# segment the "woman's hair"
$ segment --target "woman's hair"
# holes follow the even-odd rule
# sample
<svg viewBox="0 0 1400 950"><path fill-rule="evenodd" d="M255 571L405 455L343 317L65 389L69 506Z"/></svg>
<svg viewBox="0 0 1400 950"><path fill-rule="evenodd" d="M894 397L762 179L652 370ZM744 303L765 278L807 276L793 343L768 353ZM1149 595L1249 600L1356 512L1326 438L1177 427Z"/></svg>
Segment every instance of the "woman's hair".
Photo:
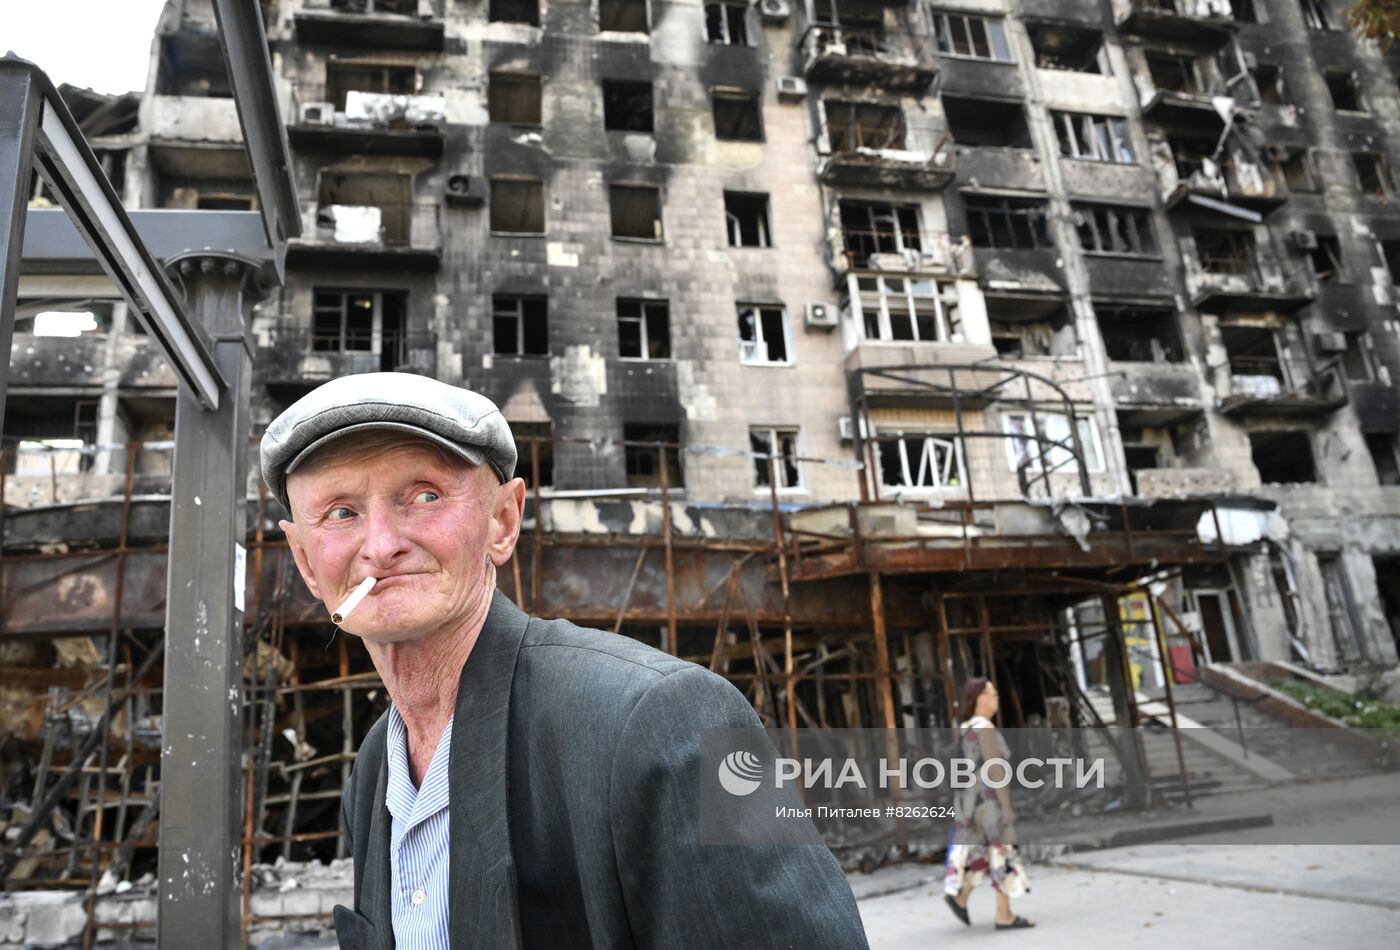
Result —
<svg viewBox="0 0 1400 950"><path fill-rule="evenodd" d="M963 686L959 705L960 721L966 721L974 715L978 699L990 681L983 677L978 677L968 680Z"/></svg>

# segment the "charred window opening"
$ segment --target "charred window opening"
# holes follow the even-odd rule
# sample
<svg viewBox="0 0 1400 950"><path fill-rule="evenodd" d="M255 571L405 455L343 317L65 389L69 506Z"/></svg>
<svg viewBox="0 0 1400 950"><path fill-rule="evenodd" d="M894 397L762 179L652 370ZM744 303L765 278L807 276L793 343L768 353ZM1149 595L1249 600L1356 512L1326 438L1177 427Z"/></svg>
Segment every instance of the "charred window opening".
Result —
<svg viewBox="0 0 1400 950"><path fill-rule="evenodd" d="M1231 13L1232 17L1236 22L1247 23L1255 23L1259 22L1255 5L1255 0L1230 0Z"/></svg>
<svg viewBox="0 0 1400 950"><path fill-rule="evenodd" d="M768 219L768 195L756 193L725 192L724 197L729 245L735 247L771 247L771 242Z"/></svg>
<svg viewBox="0 0 1400 950"><path fill-rule="evenodd" d="M776 472L776 487L778 491L799 490L803 487L797 445L799 430L794 428L752 427L750 431L750 447L754 463L754 488L768 489L773 483L773 476Z"/></svg>
<svg viewBox="0 0 1400 950"><path fill-rule="evenodd" d="M1400 240L1384 240L1379 243L1380 254L1389 271L1392 284L1400 284Z"/></svg>
<svg viewBox="0 0 1400 950"><path fill-rule="evenodd" d="M1314 275L1320 282L1346 282L1347 272L1342 259L1339 240L1334 234L1315 233L1316 247L1309 249L1307 253Z"/></svg>
<svg viewBox="0 0 1400 950"><path fill-rule="evenodd" d="M1020 359L1030 357L1049 357L1076 356L1078 352L1078 340L1068 307L1058 302L1048 309L1043 306L1028 307L1021 301L988 296L986 303L992 342L1000 357L1006 359Z"/></svg>
<svg viewBox="0 0 1400 950"><path fill-rule="evenodd" d="M540 9L539 0L490 0L488 16L491 22L507 22L522 23L534 26L540 26Z"/></svg>
<svg viewBox="0 0 1400 950"><path fill-rule="evenodd" d="M620 357L628 359L669 359L671 355L669 324L669 307L666 301L619 298L617 302L617 311Z"/></svg>
<svg viewBox="0 0 1400 950"><path fill-rule="evenodd" d="M903 111L897 106L830 100L822 102L827 126L827 140L832 152L856 152L861 149L882 149L901 150L905 148L906 132Z"/></svg>
<svg viewBox="0 0 1400 950"><path fill-rule="evenodd" d="M46 397L38 397L10 402L5 415L5 435L8 450L0 461L2 474L51 478L63 475L73 475L91 471L96 457L98 420L98 400Z"/></svg>
<svg viewBox="0 0 1400 950"><path fill-rule="evenodd" d="M1383 155L1372 152L1353 152L1352 157L1362 191L1370 195L1383 196L1390 194L1391 187L1387 165Z"/></svg>
<svg viewBox="0 0 1400 950"><path fill-rule="evenodd" d="M1329 4L1329 0L1299 0L1305 24L1310 30L1329 31L1335 29L1334 20Z"/></svg>
<svg viewBox="0 0 1400 950"><path fill-rule="evenodd" d="M1152 227L1149 209L1140 207L1082 203L1075 203L1073 207L1075 223L1081 246L1086 254L1097 254L1142 257L1155 257L1159 252Z"/></svg>
<svg viewBox="0 0 1400 950"><path fill-rule="evenodd" d="M1154 87L1159 90L1188 94L1200 94L1206 91L1203 86L1196 58L1163 52L1147 52L1145 58Z"/></svg>
<svg viewBox="0 0 1400 950"><path fill-rule="evenodd" d="M860 269L868 268L870 257L875 254L903 254L907 252L919 253L922 249L917 205L849 200L840 200L839 211L846 257L851 268Z"/></svg>
<svg viewBox="0 0 1400 950"><path fill-rule="evenodd" d="M493 352L498 355L517 356L540 356L548 354L548 310L547 297L537 296L493 295Z"/></svg>
<svg viewBox="0 0 1400 950"><path fill-rule="evenodd" d="M1286 431L1250 432L1249 437L1253 461L1262 481L1267 484L1313 483L1317 480L1310 436L1306 431Z"/></svg>
<svg viewBox="0 0 1400 950"><path fill-rule="evenodd" d="M599 30L604 31L649 33L649 28L647 4L646 0L599 0Z"/></svg>
<svg viewBox="0 0 1400 950"><path fill-rule="evenodd" d="M662 241L661 197L659 187L646 184L611 184L609 190L612 237L652 241Z"/></svg>
<svg viewBox="0 0 1400 950"><path fill-rule="evenodd" d="M1005 62L1012 61L1002 19L970 15L938 13L933 15L937 49L941 55Z"/></svg>
<svg viewBox="0 0 1400 950"><path fill-rule="evenodd" d="M313 318L310 349L315 352L326 352L379 354L378 369L392 372L407 363L405 327L408 294L394 291L343 291L317 290L314 295Z"/></svg>
<svg viewBox="0 0 1400 950"><path fill-rule="evenodd" d="M614 131L649 133L653 131L653 94L651 82L603 80L604 129Z"/></svg>
<svg viewBox="0 0 1400 950"><path fill-rule="evenodd" d="M418 72L413 66L380 66L331 62L327 64L326 96L336 109L342 111L346 109L347 95L351 92L376 94L415 95L418 90Z"/></svg>
<svg viewBox="0 0 1400 950"><path fill-rule="evenodd" d="M788 344L786 315L783 307L776 305L740 304L737 309L738 328L741 362L747 364L786 364L790 362Z"/></svg>
<svg viewBox="0 0 1400 950"><path fill-rule="evenodd" d="M488 97L489 118L491 122L524 125L540 125L542 121L542 78L537 74L500 71L492 71L489 78Z"/></svg>
<svg viewBox="0 0 1400 950"><path fill-rule="evenodd" d="M659 487L661 483L661 467L663 456L669 488L684 487L679 445L680 432L678 424L623 423L624 451L624 460L628 487L641 488Z"/></svg>
<svg viewBox="0 0 1400 950"><path fill-rule="evenodd" d="M1240 326L1225 326L1220 328L1221 341L1226 352L1233 386L1244 392L1276 395L1288 386L1288 378L1283 361L1278 336L1271 328ZM1276 381L1277 385L1267 382L1270 378Z"/></svg>
<svg viewBox="0 0 1400 950"><path fill-rule="evenodd" d="M532 457L533 446L538 445L538 457L539 487L546 488L554 485L554 449L552 424L548 422L523 422L511 421L509 425L516 444L518 461L514 475L524 480L527 489L535 488L535 467Z"/></svg>
<svg viewBox="0 0 1400 950"><path fill-rule="evenodd" d="M1356 74L1350 71L1336 70L1325 70L1324 80L1335 108L1340 111L1362 112L1366 111Z"/></svg>
<svg viewBox="0 0 1400 950"><path fill-rule="evenodd" d="M749 46L747 19L748 4L732 2L707 2L705 6L707 40L712 44Z"/></svg>
<svg viewBox="0 0 1400 950"><path fill-rule="evenodd" d="M541 234L545 232L544 197L543 181L535 179L493 177L491 181L490 202L490 229L495 232Z"/></svg>
<svg viewBox="0 0 1400 950"><path fill-rule="evenodd" d="M1176 363L1184 360L1185 354L1175 312L1169 309L1123 308L1100 306L1095 308L1097 321L1102 335L1108 360L1119 362L1133 362Z"/></svg>
<svg viewBox="0 0 1400 950"><path fill-rule="evenodd" d="M1289 149L1279 166L1289 191L1311 192L1317 190L1317 180L1313 172L1308 149Z"/></svg>
<svg viewBox="0 0 1400 950"><path fill-rule="evenodd" d="M898 430L891 432L880 432L875 439L876 457L881 485L890 489L962 488L965 484L962 455L957 437L951 433L914 432Z"/></svg>
<svg viewBox="0 0 1400 950"><path fill-rule="evenodd" d="M1111 69L1103 42L1103 34L1099 30L1061 24L1039 23L1028 23L1029 36L1035 53L1037 68L1108 75Z"/></svg>
<svg viewBox="0 0 1400 950"><path fill-rule="evenodd" d="M318 184L318 236L338 242L357 243L363 242L399 246L410 245L412 238L412 176L402 174L355 174L326 171L321 174Z"/></svg>
<svg viewBox="0 0 1400 950"><path fill-rule="evenodd" d="M1341 355L1341 363L1344 375L1348 380L1361 382L1372 381L1377 376L1370 347L1370 339L1368 331L1353 331L1345 334L1346 345Z"/></svg>
<svg viewBox="0 0 1400 950"><path fill-rule="evenodd" d="M736 89L714 89L712 93L712 108L716 137L721 140L762 142L763 138L759 95L755 93Z"/></svg>
<svg viewBox="0 0 1400 950"><path fill-rule="evenodd" d="M1061 155L1089 160L1128 164L1135 162L1135 157L1128 135L1126 120L1119 117L1063 112L1051 112L1057 134Z"/></svg>
<svg viewBox="0 0 1400 950"><path fill-rule="evenodd" d="M1254 273L1254 240L1252 232L1230 229L1193 229L1193 235L1198 261L1203 271L1212 274L1252 277Z"/></svg>
<svg viewBox="0 0 1400 950"><path fill-rule="evenodd" d="M1260 63L1251 70L1260 102L1264 104L1279 105L1288 105L1290 101L1282 69L1276 64Z"/></svg>
<svg viewBox="0 0 1400 950"><path fill-rule="evenodd" d="M1367 433L1364 438L1368 452L1371 457L1377 473L1378 483L1383 486L1400 486L1400 440L1392 433Z"/></svg>
<svg viewBox="0 0 1400 950"><path fill-rule="evenodd" d="M943 101L944 111L953 140L960 145L977 147L1032 148L1032 142L1021 103L999 100L960 98L944 96Z"/></svg>
<svg viewBox="0 0 1400 950"><path fill-rule="evenodd" d="M161 37L156 89L160 95L211 98L231 98L233 94L220 45L216 37L182 33Z"/></svg>
<svg viewBox="0 0 1400 950"><path fill-rule="evenodd" d="M123 196L125 181L127 149L94 149L93 153L105 175L119 198Z"/></svg>
<svg viewBox="0 0 1400 950"><path fill-rule="evenodd" d="M1046 205L1043 200L983 195L965 195L964 200L968 224L968 232L975 247L1024 250L1033 249L1050 249L1054 247L1046 222Z"/></svg>

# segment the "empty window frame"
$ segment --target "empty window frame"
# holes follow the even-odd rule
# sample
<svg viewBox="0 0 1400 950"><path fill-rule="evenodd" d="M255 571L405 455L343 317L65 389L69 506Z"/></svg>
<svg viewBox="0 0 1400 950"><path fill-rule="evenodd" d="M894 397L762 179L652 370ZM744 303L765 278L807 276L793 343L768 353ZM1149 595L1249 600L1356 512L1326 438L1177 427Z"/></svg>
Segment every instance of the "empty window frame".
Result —
<svg viewBox="0 0 1400 950"><path fill-rule="evenodd" d="M905 148L906 127L903 112L899 107L867 103L859 103L836 100L827 100L822 103L826 120L827 142L833 152L853 152L862 148L901 150Z"/></svg>
<svg viewBox="0 0 1400 950"><path fill-rule="evenodd" d="M1364 437L1366 446L1375 467L1379 484L1383 486L1400 486L1400 441L1394 433L1367 433Z"/></svg>
<svg viewBox="0 0 1400 950"><path fill-rule="evenodd" d="M381 355L380 369L393 370L403 363L401 351L404 345L404 318L406 311L406 294L393 292L315 290L313 298L313 314L310 348L313 352L349 352L376 353Z"/></svg>
<svg viewBox="0 0 1400 950"><path fill-rule="evenodd" d="M1335 108L1340 111L1361 112L1366 111L1357 74L1352 71L1329 69L1323 72L1324 80Z"/></svg>
<svg viewBox="0 0 1400 950"><path fill-rule="evenodd" d="M1330 8L1329 0L1299 0L1301 9L1306 27L1312 30L1335 30L1335 19Z"/></svg>
<svg viewBox="0 0 1400 950"><path fill-rule="evenodd" d="M1012 62L1004 25L1002 19L963 14L935 13L933 17L937 47L940 54L945 55L1003 62Z"/></svg>
<svg viewBox="0 0 1400 950"><path fill-rule="evenodd" d="M1277 105L1288 105L1290 100L1282 69L1277 64L1267 63L1259 63L1251 71L1260 102L1264 104Z"/></svg>
<svg viewBox="0 0 1400 950"><path fill-rule="evenodd" d="M345 110L349 92L403 95L414 95L418 93L418 71L412 66L360 64L331 62L326 65L326 99L339 111Z"/></svg>
<svg viewBox="0 0 1400 950"><path fill-rule="evenodd" d="M1154 87L1158 90L1190 94L1205 93L1196 58L1163 52L1147 52L1145 58Z"/></svg>
<svg viewBox="0 0 1400 950"><path fill-rule="evenodd" d="M923 279L877 275L863 275L855 278L856 294L852 302L852 313L863 339L874 341L950 342L962 339L962 329L956 288L952 283Z"/></svg>
<svg viewBox="0 0 1400 950"><path fill-rule="evenodd" d="M1389 272L1392 284L1400 285L1400 240L1380 240L1379 245L1379 253Z"/></svg>
<svg viewBox="0 0 1400 950"><path fill-rule="evenodd" d="M647 0L599 0L598 7L599 31L649 33L649 25Z"/></svg>
<svg viewBox="0 0 1400 950"><path fill-rule="evenodd" d="M1298 192L1310 192L1318 190L1318 180L1313 171L1310 150L1305 148L1288 149L1282 162L1278 164L1288 190Z"/></svg>
<svg viewBox="0 0 1400 950"><path fill-rule="evenodd" d="M1252 458L1261 480L1265 483L1311 483L1317 480L1316 469L1310 436L1306 431L1296 430L1250 432L1249 437Z"/></svg>
<svg viewBox="0 0 1400 950"><path fill-rule="evenodd" d="M772 476L776 475L776 487L778 491L797 491L803 488L802 471L798 453L798 440L799 432L798 428L751 427L749 432L750 450L754 463L754 489L768 489L775 484Z"/></svg>
<svg viewBox="0 0 1400 950"><path fill-rule="evenodd" d="M1012 437L1007 440L1009 467L1013 473L1023 468L1038 472L1073 474L1077 472L1074 439L1066 416L1062 413L1037 413L1013 412L1002 415L1003 431ZM1091 416L1075 416L1075 425L1080 454L1087 472L1094 473L1103 471L1102 453L1096 426Z"/></svg>
<svg viewBox="0 0 1400 950"><path fill-rule="evenodd" d="M745 365L791 365L788 325L785 309L781 305L741 304L737 305L737 314L740 360Z"/></svg>
<svg viewBox="0 0 1400 950"><path fill-rule="evenodd" d="M1046 204L1042 200L986 195L964 195L969 234L974 247L1021 250L1054 248L1046 223Z"/></svg>
<svg viewBox="0 0 1400 950"><path fill-rule="evenodd" d="M1055 126L1062 156L1115 163L1130 164L1135 162L1135 156L1129 139L1126 120L1118 117L1065 112L1052 112L1051 116Z"/></svg>
<svg viewBox="0 0 1400 950"><path fill-rule="evenodd" d="M661 241L663 237L661 210L661 195L659 187L647 184L622 184L616 183L609 186L612 237L651 241Z"/></svg>
<svg viewBox="0 0 1400 950"><path fill-rule="evenodd" d="M737 2L706 2L705 7L707 41L711 44L749 46L747 16L748 4Z"/></svg>
<svg viewBox="0 0 1400 950"><path fill-rule="evenodd" d="M533 454L534 445L538 444L539 464L539 484L542 489L554 485L554 446L552 424L548 422L528 422L510 421L509 426L516 445L518 462L514 475L524 480L527 490L535 487Z"/></svg>
<svg viewBox="0 0 1400 950"><path fill-rule="evenodd" d="M640 488L659 487L661 483L661 465L664 458L668 488L684 487L684 477L679 446L680 430L677 424L624 423L623 430L624 445L624 462L628 487Z"/></svg>
<svg viewBox="0 0 1400 950"><path fill-rule="evenodd" d="M944 96L942 102L950 134L956 144L973 147L1029 148L1033 146L1022 103L1014 101L964 98Z"/></svg>
<svg viewBox="0 0 1400 950"><path fill-rule="evenodd" d="M1216 140L1189 135L1172 134L1167 139L1171 152L1178 182L1189 182L1193 175L1201 173L1210 181L1218 180L1220 175Z"/></svg>
<svg viewBox="0 0 1400 950"><path fill-rule="evenodd" d="M1345 334L1346 345L1341 355L1341 363L1344 375L1349 381L1364 382L1373 381L1377 376L1373 354L1370 347L1370 337L1368 331L1353 331Z"/></svg>
<svg viewBox="0 0 1400 950"><path fill-rule="evenodd" d="M489 118L491 122L524 125L540 125L542 121L542 78L537 74L502 71L492 71L489 78L488 97Z"/></svg>
<svg viewBox="0 0 1400 950"><path fill-rule="evenodd" d="M866 269L872 254L890 254L921 253L922 249L917 205L844 199L839 202L839 213L847 262L854 269Z"/></svg>
<svg viewBox="0 0 1400 950"><path fill-rule="evenodd" d="M492 300L493 328L493 352L498 355L515 356L542 356L548 354L547 299L541 296L494 295Z"/></svg>
<svg viewBox="0 0 1400 950"><path fill-rule="evenodd" d="M1255 0L1230 0L1231 16L1236 22L1247 23L1259 23Z"/></svg>
<svg viewBox="0 0 1400 950"><path fill-rule="evenodd" d="M1289 385L1289 378L1283 360L1283 352L1278 334L1272 328L1247 326L1228 325L1220 327L1220 338L1227 357L1232 387L1242 393L1263 397L1278 395Z"/></svg>
<svg viewBox="0 0 1400 950"><path fill-rule="evenodd" d="M612 131L651 133L654 129L653 106L653 92L651 83L642 81L604 80L602 84L605 129Z"/></svg>
<svg viewBox="0 0 1400 950"><path fill-rule="evenodd" d="M539 0L490 0L488 11L489 20L493 22L510 22L523 23L536 26L540 25L540 7Z"/></svg>
<svg viewBox="0 0 1400 950"><path fill-rule="evenodd" d="M619 355L625 359L671 359L671 349L669 327L669 306L667 301L619 298L616 304L619 339Z"/></svg>
<svg viewBox="0 0 1400 950"><path fill-rule="evenodd" d="M1252 232L1230 229L1194 229L1193 235L1198 261L1203 271L1210 274L1252 277L1254 273L1254 240Z"/></svg>
<svg viewBox="0 0 1400 950"><path fill-rule="evenodd" d="M1058 303L1048 309L1039 307L1029 310L1023 306L1023 301L1012 301L988 295L986 299L988 321L992 343L1000 358L1013 360L1037 357L1078 356L1078 339L1068 308L1062 303Z"/></svg>
<svg viewBox="0 0 1400 950"><path fill-rule="evenodd" d="M875 438L876 457L881 486L897 492L901 490L964 488L966 480L960 443L955 435L939 433L896 431L878 433Z"/></svg>
<svg viewBox="0 0 1400 950"><path fill-rule="evenodd" d="M1347 273L1342 259L1339 240L1335 234L1315 233L1316 247L1306 251L1315 277L1322 282L1343 282L1347 280Z"/></svg>
<svg viewBox="0 0 1400 950"><path fill-rule="evenodd" d="M725 191L724 198L729 247L771 247L771 241L768 218L769 199L767 194L734 192Z"/></svg>
<svg viewBox="0 0 1400 950"><path fill-rule="evenodd" d="M1028 22L1028 30L1038 68L1045 69L1107 75L1112 73L1101 30L1060 24Z"/></svg>
<svg viewBox="0 0 1400 950"><path fill-rule="evenodd" d="M760 101L758 94L740 89L718 88L711 91L712 110L716 137L721 140L740 141L763 141Z"/></svg>
<svg viewBox="0 0 1400 950"><path fill-rule="evenodd" d="M543 188L543 181L521 178L493 177L491 181L490 200L490 230L494 232L541 234L545 231Z"/></svg>
<svg viewBox="0 0 1400 950"><path fill-rule="evenodd" d="M1121 362L1160 362L1174 363L1183 361L1185 356L1176 313L1169 309L1130 308L1096 305L1095 314L1109 360Z"/></svg>
<svg viewBox="0 0 1400 950"><path fill-rule="evenodd" d="M1362 191L1370 195L1383 196L1390 194L1392 187L1387 162L1382 154L1371 152L1352 152L1352 158Z"/></svg>
<svg viewBox="0 0 1400 950"><path fill-rule="evenodd" d="M1150 210L1142 207L1084 203L1075 203L1073 207L1075 223L1081 246L1086 254L1105 254L1141 257L1156 257L1159 253L1152 226Z"/></svg>

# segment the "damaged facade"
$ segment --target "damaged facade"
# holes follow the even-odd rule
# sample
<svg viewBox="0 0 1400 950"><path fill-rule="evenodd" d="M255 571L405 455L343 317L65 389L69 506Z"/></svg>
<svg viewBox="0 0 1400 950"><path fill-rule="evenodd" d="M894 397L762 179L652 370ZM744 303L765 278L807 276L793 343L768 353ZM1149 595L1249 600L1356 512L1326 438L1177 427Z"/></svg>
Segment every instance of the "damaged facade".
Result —
<svg viewBox="0 0 1400 950"><path fill-rule="evenodd" d="M955 3L458 0L265 0L264 10L302 205L303 236L290 243L286 287L253 313L255 432L308 389L339 374L389 370L426 373L492 397L521 439L519 474L529 483L526 532L500 585L526 609L632 635L725 673L775 726L946 724L958 682L983 673L999 679L1014 723L1098 717L1089 694L1105 688L1120 721L1134 720L1134 690L1163 687L1163 645L1175 666L1281 659L1325 671L1396 664L1400 627L1400 240L1397 64L1351 36L1325 2L965 0ZM159 658L175 379L99 281L86 303L34 274L22 285L4 444L0 651L5 822L20 823L112 704L105 768L83 768L44 834L47 852L6 868L13 883L120 877L152 867L159 740ZM253 483L248 587L248 859L337 857L337 798L356 746L387 700L362 650L337 637L298 579L276 528L279 508ZM161 18L144 95L108 99L70 90L74 111L130 207L250 210L256 200L207 2L175 0Z"/></svg>

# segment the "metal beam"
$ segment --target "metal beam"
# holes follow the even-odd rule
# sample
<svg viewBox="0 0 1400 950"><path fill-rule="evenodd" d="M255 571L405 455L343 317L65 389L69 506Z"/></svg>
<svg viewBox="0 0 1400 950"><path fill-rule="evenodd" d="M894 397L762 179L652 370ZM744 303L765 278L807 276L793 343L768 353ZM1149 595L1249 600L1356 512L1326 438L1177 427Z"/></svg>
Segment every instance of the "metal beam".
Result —
<svg viewBox="0 0 1400 950"><path fill-rule="evenodd" d="M24 239L34 146L42 106L37 87L28 73L4 72L0 74L0 200L0 216L0 357L0 435L2 435L9 370L9 356L13 335L21 251Z"/></svg>

